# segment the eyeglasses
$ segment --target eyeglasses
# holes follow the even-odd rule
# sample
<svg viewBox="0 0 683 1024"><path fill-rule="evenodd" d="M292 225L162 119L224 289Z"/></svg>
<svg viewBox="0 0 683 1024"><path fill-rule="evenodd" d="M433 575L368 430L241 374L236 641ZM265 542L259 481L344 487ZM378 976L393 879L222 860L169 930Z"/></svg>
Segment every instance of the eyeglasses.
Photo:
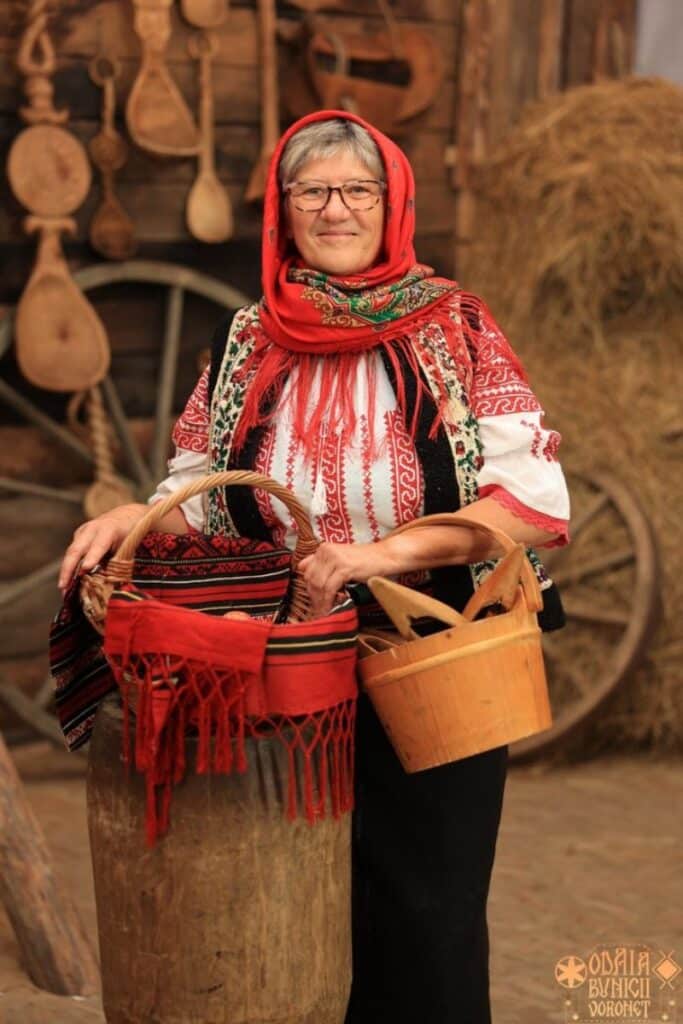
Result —
<svg viewBox="0 0 683 1024"><path fill-rule="evenodd" d="M305 212L321 212L328 203L333 192L338 192L343 203L351 211L367 211L378 205L387 183L372 179L346 181L342 186L330 186L324 183L315 181L298 181L285 186L284 192L290 196L296 209Z"/></svg>

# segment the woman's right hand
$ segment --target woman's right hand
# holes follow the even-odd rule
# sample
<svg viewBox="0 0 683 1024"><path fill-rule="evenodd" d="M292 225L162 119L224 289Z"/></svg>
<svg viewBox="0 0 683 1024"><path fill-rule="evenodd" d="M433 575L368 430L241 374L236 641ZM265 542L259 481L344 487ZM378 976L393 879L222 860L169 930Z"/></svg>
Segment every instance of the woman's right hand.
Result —
<svg viewBox="0 0 683 1024"><path fill-rule="evenodd" d="M59 590L64 594L74 574L78 568L85 572L94 568L107 553L116 549L133 527L149 510L149 505L140 503L130 503L116 508L84 523L76 529L72 542L67 549L61 565L58 581Z"/></svg>

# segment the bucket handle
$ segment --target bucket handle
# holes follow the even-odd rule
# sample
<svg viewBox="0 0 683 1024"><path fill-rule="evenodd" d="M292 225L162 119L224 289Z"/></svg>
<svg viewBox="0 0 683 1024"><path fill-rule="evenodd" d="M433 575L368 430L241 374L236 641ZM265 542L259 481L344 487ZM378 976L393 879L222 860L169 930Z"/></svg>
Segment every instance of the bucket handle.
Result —
<svg viewBox="0 0 683 1024"><path fill-rule="evenodd" d="M387 537L394 536L410 530L434 526L462 526L474 530L480 530L497 541L507 555L514 552L520 545L500 529L470 519L457 513L447 512L427 515L405 523L394 529ZM520 572L520 582L528 611L540 612L544 606L538 580L526 555L521 561ZM473 619L483 605L482 600L485 595L486 580L477 590L464 610L463 615L469 619ZM481 590L481 597L477 597Z"/></svg>

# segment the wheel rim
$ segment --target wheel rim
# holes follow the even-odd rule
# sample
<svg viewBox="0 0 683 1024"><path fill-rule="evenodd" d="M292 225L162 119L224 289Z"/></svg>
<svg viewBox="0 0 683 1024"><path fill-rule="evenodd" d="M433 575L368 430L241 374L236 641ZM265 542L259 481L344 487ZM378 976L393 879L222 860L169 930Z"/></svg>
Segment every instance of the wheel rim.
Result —
<svg viewBox="0 0 683 1024"><path fill-rule="evenodd" d="M552 550L546 561L563 597L568 622L561 634L548 634L543 638L554 723L550 729L510 745L510 759L519 762L538 756L558 747L577 734L596 716L624 679L642 659L658 617L658 558L654 532L638 500L625 483L606 470L597 470L589 474L576 475L574 479L588 501L573 522L573 541L569 548ZM578 657L567 652L571 645L560 640L562 634L572 640L571 630L578 622L593 630L594 651L601 637L610 639L610 647L600 660L599 652L594 653L596 679L587 679L591 658L590 651ZM607 522L609 516L616 525L613 534L619 536L619 543L595 556L582 541L598 540L596 525ZM609 589L620 576L632 580L630 600L618 602ZM574 566L570 558L574 543L577 551ZM585 580L593 580L589 588L585 589ZM585 630L586 642L590 643L590 635ZM582 638L574 636L574 644Z"/></svg>

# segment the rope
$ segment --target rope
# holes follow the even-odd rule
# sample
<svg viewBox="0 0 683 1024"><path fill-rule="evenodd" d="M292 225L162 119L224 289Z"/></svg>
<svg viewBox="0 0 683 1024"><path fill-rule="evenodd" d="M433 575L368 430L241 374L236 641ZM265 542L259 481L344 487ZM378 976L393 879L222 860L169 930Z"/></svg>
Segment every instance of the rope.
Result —
<svg viewBox="0 0 683 1024"><path fill-rule="evenodd" d="M111 447L109 426L99 386L95 386L88 391L88 421L95 464L95 475L97 481L115 485L121 483L115 471Z"/></svg>

